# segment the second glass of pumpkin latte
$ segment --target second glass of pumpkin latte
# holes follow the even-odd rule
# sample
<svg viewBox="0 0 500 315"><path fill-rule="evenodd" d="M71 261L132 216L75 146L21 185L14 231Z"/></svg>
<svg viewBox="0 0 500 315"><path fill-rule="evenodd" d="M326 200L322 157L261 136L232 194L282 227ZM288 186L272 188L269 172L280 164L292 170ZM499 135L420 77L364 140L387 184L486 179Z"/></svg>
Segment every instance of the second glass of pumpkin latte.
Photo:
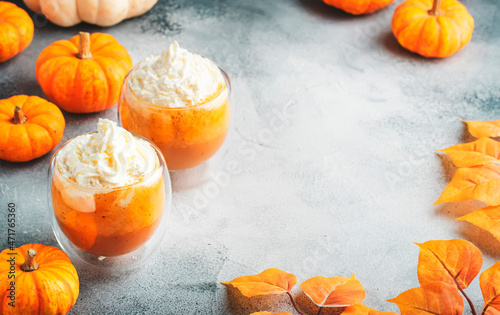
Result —
<svg viewBox="0 0 500 315"><path fill-rule="evenodd" d="M167 50L158 55L153 55L143 60L131 70L124 83L119 104L119 116L122 126L129 131L149 139L159 147L165 157L169 170L189 169L201 164L207 160L217 152L222 145L228 132L230 121L230 108L229 101L230 87L228 77L215 63L208 59L192 53L180 47L177 42L173 42Z"/></svg>

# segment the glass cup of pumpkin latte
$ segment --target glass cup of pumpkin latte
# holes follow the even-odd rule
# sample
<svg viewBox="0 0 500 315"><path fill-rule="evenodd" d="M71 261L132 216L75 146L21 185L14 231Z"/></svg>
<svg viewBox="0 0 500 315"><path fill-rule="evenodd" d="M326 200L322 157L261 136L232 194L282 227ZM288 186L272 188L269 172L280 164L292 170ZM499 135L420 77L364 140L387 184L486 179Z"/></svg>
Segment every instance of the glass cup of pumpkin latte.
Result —
<svg viewBox="0 0 500 315"><path fill-rule="evenodd" d="M139 265L158 248L166 230L167 213L170 209L171 191L170 180L167 168L161 153L157 147L147 139L134 135L106 119L100 119L97 126L97 131L79 136L68 141L53 155L49 170L49 206L51 206L52 227L61 246L72 258L79 258L91 265L112 268L119 267L122 271Z"/></svg>
<svg viewBox="0 0 500 315"><path fill-rule="evenodd" d="M160 54L147 57L134 67L125 79L120 98L118 112L121 125L130 132L141 135L155 143L161 149L170 170L190 169L202 164L215 154L223 144L229 129L230 121L230 107L229 102L230 86L229 79L223 70L210 60L180 47L177 42L173 42L168 49Z"/></svg>

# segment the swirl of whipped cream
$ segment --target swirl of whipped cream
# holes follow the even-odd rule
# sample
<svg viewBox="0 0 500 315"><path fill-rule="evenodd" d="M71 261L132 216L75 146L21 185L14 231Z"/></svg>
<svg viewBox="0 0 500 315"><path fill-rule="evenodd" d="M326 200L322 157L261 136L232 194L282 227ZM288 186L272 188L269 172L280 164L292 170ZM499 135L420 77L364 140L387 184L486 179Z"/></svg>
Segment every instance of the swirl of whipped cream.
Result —
<svg viewBox="0 0 500 315"><path fill-rule="evenodd" d="M155 150L148 142L134 137L131 133L122 128L117 126L115 122L105 119L99 119L97 126L97 133L78 136L69 143L58 153L56 166L62 176L71 182L74 182L83 187L101 187L105 188L123 186L133 184L150 174L158 167L159 163Z"/></svg>
<svg viewBox="0 0 500 315"><path fill-rule="evenodd" d="M222 74L217 65L208 59L196 54L191 53L185 49L181 48L175 40L167 50L158 55L153 55L148 57L141 61L137 69L132 72L129 81L129 86L138 98L153 104L169 107L181 107L201 104L210 99L223 89L225 85Z"/></svg>

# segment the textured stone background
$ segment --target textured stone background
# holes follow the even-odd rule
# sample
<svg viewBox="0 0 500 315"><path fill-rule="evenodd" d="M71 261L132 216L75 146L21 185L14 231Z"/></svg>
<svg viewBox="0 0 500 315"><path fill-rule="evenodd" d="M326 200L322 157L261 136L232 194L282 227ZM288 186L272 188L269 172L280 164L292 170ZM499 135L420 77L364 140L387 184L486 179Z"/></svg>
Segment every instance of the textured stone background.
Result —
<svg viewBox="0 0 500 315"><path fill-rule="evenodd" d="M390 22L395 5L369 16L354 17L324 5L320 0L237 1L233 0L162 0L147 14L106 29L84 24L65 29L53 25L31 12L36 24L35 36L31 45L17 57L0 65L0 99L17 94L43 95L34 76L35 61L41 50L55 40L69 38L79 30L109 32L128 49L135 62L168 47L172 40L219 63L231 76L235 114L232 133L213 179L194 187L186 184L187 178L175 177L171 220L167 237L159 252L138 272L124 277L102 277L79 268L82 291L71 314L248 314L256 310L293 311L285 297L247 299L218 283L275 267L296 274L300 282L312 276L349 276L354 273L368 292L364 304L380 310L397 311L397 306L384 301L418 285L416 272L418 249L413 243L436 239L463 238L474 242L484 253L484 270L500 258L500 244L489 234L471 225L453 219L481 206L472 202L439 206L432 205L455 171L448 161L437 156L435 150L473 139L464 130L461 120L491 120L500 118L500 5L497 0L463 0L477 23L472 40L464 50L445 60L427 60L401 49L390 32ZM57 245L49 224L46 196L46 177L50 158L50 154L31 162L15 164L0 161L0 244L6 248L7 202L18 204L17 244L39 242L48 245ZM116 120L116 107L101 113L88 115L65 114L67 125L63 141L94 129L99 116ZM467 291L479 309L483 305L477 279ZM318 312L296 287L294 291L305 311Z"/></svg>

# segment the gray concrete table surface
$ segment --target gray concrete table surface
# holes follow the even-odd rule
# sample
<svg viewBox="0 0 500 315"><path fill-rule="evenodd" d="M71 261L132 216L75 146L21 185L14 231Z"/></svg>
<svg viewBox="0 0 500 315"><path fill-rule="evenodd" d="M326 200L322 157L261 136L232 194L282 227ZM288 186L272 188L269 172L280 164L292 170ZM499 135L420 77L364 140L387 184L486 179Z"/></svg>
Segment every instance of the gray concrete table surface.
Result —
<svg viewBox="0 0 500 315"><path fill-rule="evenodd" d="M57 39L68 39L80 30L108 32L126 47L135 62L164 49L175 39L183 47L213 59L223 67L231 78L234 109L233 128L222 163L212 180L195 187L181 187L174 182L172 213L167 236L159 251L137 272L123 277L104 277L80 270L80 294L71 314L246 314L260 310L294 312L286 297L280 296L247 299L219 283L239 276L255 274L273 266L294 274L300 282L314 276L356 276L367 291L365 305L380 310L398 312L397 306L385 301L418 284L417 273L418 248L413 242L458 238L470 240L483 251L485 270L500 258L500 244L488 232L454 219L482 205L475 202L432 206L455 171L449 160L438 156L436 150L474 139L464 130L462 120L500 120L500 5L497 0L462 0L476 21L471 43L454 56L440 60L422 58L401 48L393 36L390 27L392 13L401 0L378 13L356 17L327 6L319 0L168 0L159 2L149 13L108 28L84 24L69 28L57 27L30 11L36 25L34 39L30 46L14 59L0 64L0 99L19 94L44 96L34 76L36 58L41 50ZM51 153L28 163L0 162L0 246L7 248L7 202L17 203L16 244L35 242L58 246L50 226L47 205L47 172ZM116 106L104 112L87 115L64 114L67 125L62 142L94 129L99 116L116 120ZM478 310L482 308L482 297L477 278L467 291ZM293 291L304 310L311 314L318 311L296 285Z"/></svg>

